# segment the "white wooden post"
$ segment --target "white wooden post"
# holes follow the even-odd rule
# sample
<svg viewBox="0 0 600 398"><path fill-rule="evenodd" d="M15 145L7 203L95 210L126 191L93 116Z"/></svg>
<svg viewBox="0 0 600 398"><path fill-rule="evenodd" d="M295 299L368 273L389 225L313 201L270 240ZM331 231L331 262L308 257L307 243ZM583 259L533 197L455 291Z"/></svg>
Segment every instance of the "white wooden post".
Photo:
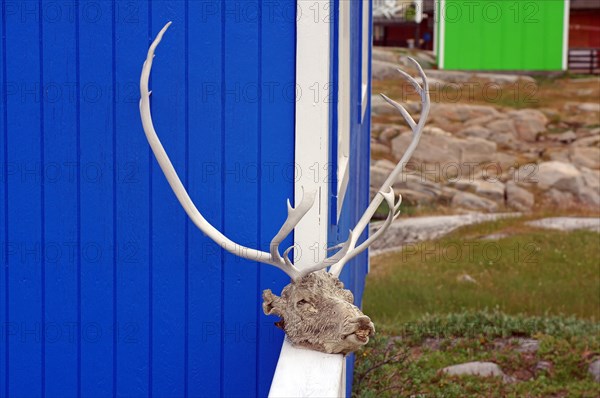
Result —
<svg viewBox="0 0 600 398"><path fill-rule="evenodd" d="M318 190L317 202L297 226L294 232L294 243L298 249L295 253L295 264L300 268L313 264L326 258L329 198L328 176L329 172L329 130L330 32L333 3L326 1L298 1L296 81L297 87L295 127L296 131L295 146L296 175L295 182L295 201L299 203L304 191ZM269 394L270 397L345 397L345 360L342 354L329 354L294 347L286 340L283 345Z"/></svg>

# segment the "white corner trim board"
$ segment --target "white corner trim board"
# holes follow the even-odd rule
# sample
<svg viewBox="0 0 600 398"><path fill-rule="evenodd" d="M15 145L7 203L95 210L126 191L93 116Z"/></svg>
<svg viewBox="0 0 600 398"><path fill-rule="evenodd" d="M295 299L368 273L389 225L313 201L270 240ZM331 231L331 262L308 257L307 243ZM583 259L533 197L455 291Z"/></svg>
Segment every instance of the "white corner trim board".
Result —
<svg viewBox="0 0 600 398"><path fill-rule="evenodd" d="M304 94L296 98L295 143L295 161L297 173L295 180L295 200L300 202L304 191L318 190L316 203L294 230L294 245L299 247L302 255L296 259L299 267L310 266L316 256L321 259L326 256L329 205L328 201L329 193L326 173L329 173L329 104L326 100L330 82L330 23L314 19L312 12L301 12L297 21L296 68L296 85L301 88L296 92ZM291 343L286 339L283 344L268 397L345 397L345 360L342 354L327 354L316 351L293 347ZM324 16L329 10L324 9L330 2L311 3L319 6Z"/></svg>
<svg viewBox="0 0 600 398"><path fill-rule="evenodd" d="M283 345L269 394L270 397L288 397L292 398L303 397L326 397L341 398L345 396L345 360L342 354L328 354L292 346L286 339Z"/></svg>
<svg viewBox="0 0 600 398"><path fill-rule="evenodd" d="M570 0L565 0L564 6L563 19L563 31L562 64L562 70L568 70L568 58L569 36L569 31L570 9Z"/></svg>

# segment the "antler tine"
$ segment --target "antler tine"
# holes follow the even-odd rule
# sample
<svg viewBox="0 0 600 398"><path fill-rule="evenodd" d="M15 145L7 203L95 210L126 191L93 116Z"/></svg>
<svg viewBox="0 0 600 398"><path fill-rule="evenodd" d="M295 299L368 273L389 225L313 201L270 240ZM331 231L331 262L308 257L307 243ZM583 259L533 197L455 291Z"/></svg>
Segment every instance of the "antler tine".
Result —
<svg viewBox="0 0 600 398"><path fill-rule="evenodd" d="M382 226L366 240L354 250L353 255L355 256L359 254L365 250L387 230L392 223L400 214L399 210L402 199L400 195L398 202L394 205L395 197L395 191L391 188L387 193L383 194L387 203L389 207L388 215Z"/></svg>
<svg viewBox="0 0 600 398"><path fill-rule="evenodd" d="M412 84L416 91L420 94L422 106L421 115L417 124L403 106L383 95L384 99L398 110L410 126L413 133L412 139L407 149L398 163L387 178L358 222L347 242L348 251L331 266L329 272L338 277L347 262L364 250L384 233L398 215L398 211L401 200L395 205L393 199L394 194L392 186L408 161L414 152L420 140L430 109L430 104L429 87L426 75L420 65L414 59L409 57L410 62L415 65L423 81L423 86L419 85L417 81L411 76L401 70L398 71ZM380 205L386 199L390 208L388 215L382 227L364 242L356 248L356 242L369 223L372 217Z"/></svg>
<svg viewBox="0 0 600 398"><path fill-rule="evenodd" d="M229 239L209 223L201 214L193 202L184 186L158 137L153 124L150 107L150 92L148 88L154 53L164 34L171 24L169 21L161 30L149 48L142 70L140 80L140 114L143 128L148 141L153 152L168 182L184 210L196 226L211 239L224 249L233 254L246 259L275 266L285 272L292 280L296 280L300 274L299 270L287 259L288 249L283 259L277 251L277 256L273 256L271 253L245 247ZM312 206L314 202L315 193L308 193L296 209L292 209L288 201L288 217L274 239L277 243L283 240Z"/></svg>
<svg viewBox="0 0 600 398"><path fill-rule="evenodd" d="M387 102L398 110L404 118L409 125L412 131L415 129L417 124L412 117L408 112L402 105L391 99L384 94L380 92L380 96Z"/></svg>
<svg viewBox="0 0 600 398"><path fill-rule="evenodd" d="M288 200L287 204L288 208L288 215L286 220L276 235L275 235L270 244L270 253L272 258L278 261L282 261L282 257L279 252L279 246L284 239L291 233L304 216L312 207L315 201L317 190L305 194L303 189L303 196L299 205L295 208L293 208ZM287 250L284 254L284 258L287 252Z"/></svg>

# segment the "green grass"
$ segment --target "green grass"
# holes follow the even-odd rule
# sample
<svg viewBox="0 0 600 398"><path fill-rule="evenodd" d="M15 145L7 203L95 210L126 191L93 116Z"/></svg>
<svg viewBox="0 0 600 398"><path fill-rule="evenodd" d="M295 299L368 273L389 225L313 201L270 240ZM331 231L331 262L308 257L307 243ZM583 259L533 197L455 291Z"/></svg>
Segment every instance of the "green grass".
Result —
<svg viewBox="0 0 600 398"><path fill-rule="evenodd" d="M525 225L526 218L502 220L463 228L443 239L406 248L404 252L373 258L364 298L364 311L376 324L378 334L365 348L356 354L353 397L600 397L600 384L593 381L587 371L589 364L600 355L600 236L596 233L581 231L567 233L535 229ZM450 377L439 372L443 367L476 360L494 362L517 382L505 383L500 378ZM541 343L537 352L518 352L516 338L535 338ZM481 239L491 234L502 234L503 238L496 240ZM464 274L472 277L476 282L458 281ZM538 368L541 361L551 364L548 370Z"/></svg>
<svg viewBox="0 0 600 398"><path fill-rule="evenodd" d="M491 339L483 334L472 338L452 337L437 338L435 347L401 336L380 335L364 350L358 353L354 376L354 397L452 397L597 397L600 392L600 387L587 373L587 368L594 357L591 353L600 351L600 346L597 335L589 335L585 333L595 328L594 324L583 322L573 331L575 335L558 337L537 333L527 334L523 336L536 338L540 343L537 352L518 352L518 339ZM469 376L453 377L442 374L439 370L447 366L470 361L484 361L497 363L506 374L513 378L514 382L506 383L500 378L482 378ZM526 317L512 317L511 322L516 325L523 322L519 329L526 330L531 321ZM548 369L541 369L537 365L542 361L552 364ZM554 325L546 325L542 322L538 324L542 329L552 329ZM503 330L502 335L509 335L511 330ZM483 313L483 319L491 314ZM421 331L420 335L427 335L426 331ZM442 316L438 321L444 321Z"/></svg>
<svg viewBox="0 0 600 398"><path fill-rule="evenodd" d="M464 228L448 237L436 241L410 245L401 252L377 257L371 261L374 272L368 277L364 300L364 310L383 327L391 328L418 319L425 314L444 314L468 310L497 309L508 314L551 315L567 314L589 319L600 320L600 260L599 237L597 233L582 231L571 232L545 231L524 227L522 221L507 220L484 225ZM505 238L497 240L485 240L480 238L491 233L507 234ZM459 280L467 274L477 282L466 282Z"/></svg>

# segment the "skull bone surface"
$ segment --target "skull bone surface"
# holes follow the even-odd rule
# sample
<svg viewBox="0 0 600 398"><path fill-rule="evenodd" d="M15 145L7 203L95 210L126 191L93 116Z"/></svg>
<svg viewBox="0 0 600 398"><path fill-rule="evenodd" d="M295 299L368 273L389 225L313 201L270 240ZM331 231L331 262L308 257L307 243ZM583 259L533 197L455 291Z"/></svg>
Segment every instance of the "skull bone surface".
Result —
<svg viewBox="0 0 600 398"><path fill-rule="evenodd" d="M347 354L356 350L367 343L369 339L375 332L375 328L369 317L364 315L353 303L354 299L352 292L344 288L343 283L336 277L324 271L319 271L307 275L300 279L285 286L279 298L268 289L263 292L263 309L266 315L276 314L282 319L275 324L284 330L292 344L328 353L338 353Z"/></svg>

